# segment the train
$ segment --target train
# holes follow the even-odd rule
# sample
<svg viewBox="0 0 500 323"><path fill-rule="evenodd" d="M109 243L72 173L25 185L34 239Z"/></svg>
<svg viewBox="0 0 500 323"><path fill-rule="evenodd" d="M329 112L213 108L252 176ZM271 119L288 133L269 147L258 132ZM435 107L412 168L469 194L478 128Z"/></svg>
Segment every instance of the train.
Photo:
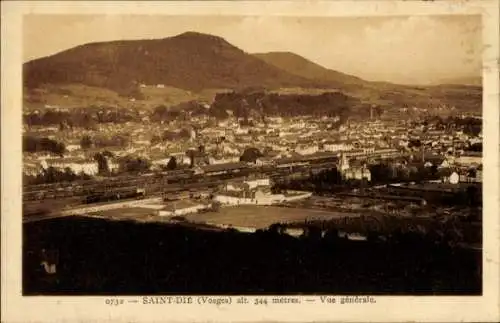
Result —
<svg viewBox="0 0 500 323"><path fill-rule="evenodd" d="M139 189L116 192L112 192L101 194L94 194L84 197L82 201L83 204L88 204L108 202L121 200L132 199L144 199L146 194L145 190L138 188Z"/></svg>
<svg viewBox="0 0 500 323"><path fill-rule="evenodd" d="M238 177L250 175L251 173L258 172L269 174L277 170L278 172L287 171L291 168L295 169L304 168L311 166L317 167L320 163L328 163L338 158L332 154L324 154L322 155L305 158L287 158L275 161L270 165L249 164L242 162L229 164L209 165L187 169L183 169L151 173L145 173L138 175L127 175L105 178L97 178L93 180L78 181L70 183L62 183L44 184L24 187L23 198L24 201L31 201L89 195L94 197L90 200L97 199L95 191L124 191L129 192L136 187L143 187L147 186L160 187L164 185L173 184L185 185L189 183L200 183L205 182L207 178L223 180ZM112 199L103 193L101 199ZM114 193L115 199L119 196Z"/></svg>

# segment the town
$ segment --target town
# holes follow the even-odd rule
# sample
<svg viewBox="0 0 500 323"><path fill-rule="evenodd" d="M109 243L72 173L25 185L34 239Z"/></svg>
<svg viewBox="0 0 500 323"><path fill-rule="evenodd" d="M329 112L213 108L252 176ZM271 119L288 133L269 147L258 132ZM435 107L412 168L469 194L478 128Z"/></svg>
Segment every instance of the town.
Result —
<svg viewBox="0 0 500 323"><path fill-rule="evenodd" d="M299 185L298 180L311 182L313 176L334 169L339 177L329 182L343 188L343 194L358 190L360 183L364 183L364 189L383 184L411 183L432 190L439 183L444 184L438 190L458 189L461 185L482 182L482 147L481 116L468 114L449 116L430 115L426 110L417 110L419 117L410 119L387 117L373 109L365 120L346 120L342 123L339 117L283 116L236 117L218 118L206 114L169 116L167 120L150 121L159 109L152 110L149 117L144 110L139 121L108 122L91 119L92 125L81 127L70 125L67 110L51 107L43 113L32 111L25 114L24 139L24 189L25 218L31 214L40 215L40 201L50 203L56 199L85 195L84 203L114 202L94 210L117 208L116 200L163 196L163 202L145 209L146 213L166 216L183 215L213 209L212 204L231 205L250 204L271 205L305 199L322 191L310 185ZM182 187L188 188L188 182L197 178L206 202L187 198L180 204L177 200ZM215 186L202 187L210 177L226 177ZM148 183L159 176L170 178L154 186ZM110 114L114 111L102 109L95 115ZM387 197L395 193L383 193L379 186L378 195ZM66 203L65 209L74 206L70 203ZM349 196L343 195L344 205ZM279 189L287 194L276 194ZM206 103L204 109L210 110Z"/></svg>
<svg viewBox="0 0 500 323"><path fill-rule="evenodd" d="M218 303L228 295L273 295L281 304L286 295L363 295L362 302L374 294L437 295L482 295L483 213L483 132L481 62L462 71L463 61L447 68L442 61L408 55L411 42L400 48L400 61L415 68L395 67L397 60L381 55L370 40L357 54L335 55L351 48L337 39L356 39L389 18L373 20L352 19L353 34L344 28L337 36L319 37L317 32L300 36L295 46L277 38L258 53L239 37L230 39L189 29L179 34L144 35L143 39L120 39L80 44L48 56L37 55L23 64L22 152L23 156L22 220L23 224L23 294L28 295L205 295ZM443 20L443 25L452 24L455 31L464 24ZM326 42L337 44L319 55ZM451 61L463 45L449 51ZM356 297L337 301L356 304ZM265 37L249 37L259 44ZM426 53L412 46L411 53ZM311 52L309 41L320 41L316 44ZM393 53L393 44L384 52Z"/></svg>

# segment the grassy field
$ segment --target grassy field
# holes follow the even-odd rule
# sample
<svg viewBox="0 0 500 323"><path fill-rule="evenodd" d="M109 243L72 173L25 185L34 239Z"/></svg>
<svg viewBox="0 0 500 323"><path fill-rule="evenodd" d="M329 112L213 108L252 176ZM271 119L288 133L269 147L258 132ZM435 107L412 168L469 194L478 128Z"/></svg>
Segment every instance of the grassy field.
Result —
<svg viewBox="0 0 500 323"><path fill-rule="evenodd" d="M225 89L208 89L198 92L192 92L168 86L162 88L158 88L151 86L139 89L145 97L145 100L138 100L134 102L130 102L129 98L120 96L115 92L108 89L77 84L67 84L65 85L46 85L35 90L28 91L26 88L23 95L24 101L24 107L29 110L42 108L46 105L68 108L87 107L93 105L100 105L124 107L136 107L150 109L160 105L164 105L168 107L192 100L199 100L207 102L211 102L217 93L229 91Z"/></svg>
<svg viewBox="0 0 500 323"><path fill-rule="evenodd" d="M144 216L155 215L155 210L150 209L146 208L136 207L124 207L126 208L121 208L102 211L94 212L90 214L108 218L123 218L121 219L130 218L134 218Z"/></svg>
<svg viewBox="0 0 500 323"><path fill-rule="evenodd" d="M268 206L240 206L236 207L230 207L222 208L217 212L213 212L198 214L188 215L186 220L201 223L222 224L236 226L257 228L260 229L269 227L271 224L281 222L295 222L297 221L318 219L323 220L348 216L358 216L355 214L316 210L310 209L288 208Z"/></svg>

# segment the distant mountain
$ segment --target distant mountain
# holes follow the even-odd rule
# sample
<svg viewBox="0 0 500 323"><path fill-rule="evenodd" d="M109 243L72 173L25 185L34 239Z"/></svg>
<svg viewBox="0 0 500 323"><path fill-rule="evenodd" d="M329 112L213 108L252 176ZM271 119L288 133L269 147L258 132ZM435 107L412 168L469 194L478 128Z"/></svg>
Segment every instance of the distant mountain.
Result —
<svg viewBox="0 0 500 323"><path fill-rule="evenodd" d="M473 77L475 76L471 76L469 77L451 78L443 79L439 81L439 84L444 85L442 84L452 85L456 85L477 86L482 86L482 78L481 76Z"/></svg>
<svg viewBox="0 0 500 323"><path fill-rule="evenodd" d="M361 78L326 68L301 56L291 52L270 52L266 53L258 53L253 55L269 64L279 68L291 74L324 83L347 94L354 96L361 99L366 102L376 103L385 92L398 91L404 91L407 86L382 82L365 81Z"/></svg>
<svg viewBox="0 0 500 323"><path fill-rule="evenodd" d="M369 83L363 79L326 68L306 59L303 57L291 52L271 52L267 53L258 53L253 55L269 64L277 67L289 73L309 79L312 79L323 82L335 87L342 88L348 86L357 85L355 86L365 85Z"/></svg>
<svg viewBox="0 0 500 323"><path fill-rule="evenodd" d="M223 88L238 89L252 87L278 88L283 87L302 87L311 88L328 86L320 82L289 73L245 52L229 43L222 38L210 35L192 32L187 32L177 36L161 39L101 42L82 45L45 58L38 59L25 63L23 67L24 85L29 88L37 87L42 84L67 84L76 83L122 91L141 83L148 84L161 84L187 90L197 91L209 88Z"/></svg>
<svg viewBox="0 0 500 323"><path fill-rule="evenodd" d="M276 90L280 93L309 95L316 90L332 92L339 91L347 97L344 104L358 108L362 112L372 105L382 106L385 111L399 111L400 107L411 106L423 107L449 105L461 110L479 110L482 103L482 86L469 86L457 81L447 81L445 85L433 86L409 86L380 82L370 82L354 76L325 68L296 54L288 52L276 52L256 54L248 54L220 37L194 32L187 32L176 36L162 39L117 41L86 44L53 55L28 62L23 65L23 80L25 88L25 103L38 106L53 105L68 105L72 102L79 106L88 106L98 102L121 106L132 98L150 105L166 104L170 105L192 100L209 97L228 90L248 93L265 90ZM140 84L165 86L140 88Z"/></svg>

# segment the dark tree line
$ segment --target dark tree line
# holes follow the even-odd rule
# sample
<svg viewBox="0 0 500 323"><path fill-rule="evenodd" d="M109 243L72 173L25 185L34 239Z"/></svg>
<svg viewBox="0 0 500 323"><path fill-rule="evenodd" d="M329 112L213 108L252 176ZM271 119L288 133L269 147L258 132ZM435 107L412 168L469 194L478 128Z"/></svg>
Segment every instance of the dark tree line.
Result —
<svg viewBox="0 0 500 323"><path fill-rule="evenodd" d="M468 151L477 152L481 152L483 151L483 147L482 143L475 143L471 145L468 146L466 150Z"/></svg>
<svg viewBox="0 0 500 323"><path fill-rule="evenodd" d="M23 122L28 126L59 126L61 130L67 129L71 129L75 127L92 128L96 125L102 123L122 123L136 121L140 121L141 117L137 111L121 108L101 106L89 106L91 107L80 108L76 108L69 111L58 111L50 110L38 112L27 113L23 115Z"/></svg>
<svg viewBox="0 0 500 323"><path fill-rule="evenodd" d="M129 155L118 158L118 168L117 173L138 173L145 172L149 170L151 166L151 162L146 158L132 155ZM98 164L98 174L104 176L111 175L111 171L109 163L110 158L115 158L112 152L107 151L103 151L95 154L94 159Z"/></svg>
<svg viewBox="0 0 500 323"><path fill-rule="evenodd" d="M139 110L127 108L119 108L111 106L93 106L77 108L68 111L60 111L50 110L39 112L27 113L23 115L23 122L29 126L58 126L62 129L77 127L92 129L98 124L109 123L141 122L144 116L148 116L152 122L166 122L174 120L188 120L192 116L206 115L222 119L229 117L228 110L235 116L246 120L250 117L261 117L266 115L285 116L293 117L305 115L339 117L344 120L349 116L351 108L360 104L358 100L338 92L331 92L318 95L293 94L283 95L274 93L254 92L249 93L233 92L231 93L221 93L217 94L213 103L208 110L203 103L195 101L187 101L174 106L159 105L151 111L141 114ZM382 113L382 110L376 109L377 115ZM135 97L134 90L131 97Z"/></svg>
<svg viewBox="0 0 500 323"><path fill-rule="evenodd" d="M151 120L154 121L170 121L175 120L179 118L184 115L184 112L180 110L176 109L172 109L164 105L161 105L156 107L153 111L151 115Z"/></svg>
<svg viewBox="0 0 500 323"><path fill-rule="evenodd" d="M32 152L30 153L39 152L49 152L58 155L63 156L66 150L65 144L49 138L44 137L40 138L32 136L23 136L23 152Z"/></svg>
<svg viewBox="0 0 500 323"><path fill-rule="evenodd" d="M437 116L433 116L425 119L422 123L426 126L432 124L438 129L442 130L449 129L454 129L461 130L465 133L472 136L477 136L481 132L482 128L482 119L475 118L471 117L467 117L463 118L451 116L444 118Z"/></svg>
<svg viewBox="0 0 500 323"><path fill-rule="evenodd" d="M63 182L70 182L80 180L88 180L93 177L84 173L77 174L71 169L67 167L63 171L53 167L49 167L43 170L39 175L33 176L25 175L23 181L24 179L24 185L33 185L54 183Z"/></svg>
<svg viewBox="0 0 500 323"><path fill-rule="evenodd" d="M80 143L81 148L85 150L93 147L97 148L114 147L125 147L129 144L130 140L130 136L119 134L117 134L110 137L105 136L101 135L93 136L85 135L81 138Z"/></svg>
<svg viewBox="0 0 500 323"><path fill-rule="evenodd" d="M119 172L122 173L138 173L145 172L149 170L151 166L151 162L147 159L146 158L128 155L123 157L119 158L118 162L119 168Z"/></svg>
<svg viewBox="0 0 500 323"><path fill-rule="evenodd" d="M154 108L155 109L151 112L150 119L155 122L179 120L187 120L191 116L198 116L207 114L207 110L200 102L194 101L186 101L178 104L174 106L168 107L164 105L160 105Z"/></svg>
<svg viewBox="0 0 500 323"><path fill-rule="evenodd" d="M263 155L258 149L253 147L248 147L250 148L246 148L240 158L240 161L250 163L255 163L257 159L263 156Z"/></svg>
<svg viewBox="0 0 500 323"><path fill-rule="evenodd" d="M166 166L166 169L169 170L173 170L177 169L177 160L176 158L172 156L169 160L169 161Z"/></svg>
<svg viewBox="0 0 500 323"><path fill-rule="evenodd" d="M351 187L367 186L366 180L343 179L339 170L335 167L327 170L323 170L318 173L310 173L308 178L291 180L277 185L277 189L292 189L313 191L317 193L326 192L341 191ZM384 184L398 182L411 182L409 181L419 182L427 180L439 179L441 175L436 166L426 167L422 165L416 166L397 166L390 163L381 163L372 164L367 167L370 171L372 184Z"/></svg>
<svg viewBox="0 0 500 323"><path fill-rule="evenodd" d="M253 294L260 295L314 294L415 295L480 295L482 290L481 278L482 269L481 252L445 243L453 240L451 230L445 230L443 235L439 227L424 235L412 232L391 231L388 241L370 238L366 241L353 241L340 237L337 227L328 227L325 236L315 224L308 225L305 234L298 239L289 236L278 226L251 234L244 234L231 230L220 232L199 229L186 226L151 223L139 225L133 222L72 217L24 224L23 263L23 292L28 295L51 294L110 295L194 294L217 295ZM42 249L58 250L59 258L55 280L50 281L40 266L40 253Z"/></svg>
<svg viewBox="0 0 500 323"><path fill-rule="evenodd" d="M156 135L158 134L153 135L150 140L151 145L155 145L164 142L183 140L189 139L191 137L191 133L189 129L184 128L179 131L166 130L160 135Z"/></svg>
<svg viewBox="0 0 500 323"><path fill-rule="evenodd" d="M292 94L288 95L282 95L274 93L267 94L262 92L248 93L243 93L234 92L230 93L221 93L217 94L209 112L212 116L220 118L227 117L227 110L232 111L235 117L246 119L252 114L263 115L291 116L312 115L347 117L350 109L353 105L358 104L356 100L341 93L334 92L317 95Z"/></svg>
<svg viewBox="0 0 500 323"><path fill-rule="evenodd" d="M98 174L101 175L108 175L111 173L109 165L109 159L114 157L114 154L108 151L104 151L102 152L96 153L94 156L94 160L97 162L98 166Z"/></svg>
<svg viewBox="0 0 500 323"><path fill-rule="evenodd" d="M390 163L377 163L369 166L372 182L377 183L387 183L400 181L402 182L411 181L420 182L426 180L432 180L439 179L440 175L437 166L426 167L422 164L412 165L413 166L404 165L396 166Z"/></svg>

